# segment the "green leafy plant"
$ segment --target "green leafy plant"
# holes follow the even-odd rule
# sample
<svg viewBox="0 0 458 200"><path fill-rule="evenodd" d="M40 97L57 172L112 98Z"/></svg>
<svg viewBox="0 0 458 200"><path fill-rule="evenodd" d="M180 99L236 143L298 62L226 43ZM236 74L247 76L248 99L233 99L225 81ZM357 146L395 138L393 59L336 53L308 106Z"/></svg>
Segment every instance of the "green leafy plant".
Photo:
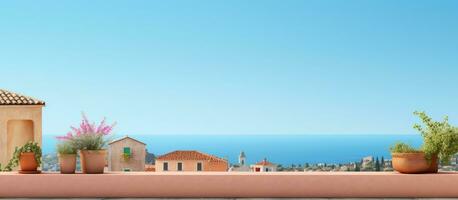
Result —
<svg viewBox="0 0 458 200"><path fill-rule="evenodd" d="M12 171L13 168L18 166L19 164L19 160L22 153L34 153L36 161L39 167L41 164L42 151L40 147L37 142L29 141L24 146L20 147L16 147L12 158L8 163L3 169L0 166L0 170L3 171Z"/></svg>
<svg viewBox="0 0 458 200"><path fill-rule="evenodd" d="M396 143L390 147L390 151L393 153L418 153L422 151L416 149L408 144L402 142L398 142Z"/></svg>
<svg viewBox="0 0 458 200"><path fill-rule="evenodd" d="M420 132L423 138L424 142L422 149L428 159L430 159L434 156L437 155L441 162L441 163L445 164L449 163L452 156L458 152L458 128L453 126L448 123L448 118L446 115L442 121L434 121L424 112L415 112L414 114L420 118L424 125L424 126L415 123L414 128Z"/></svg>
<svg viewBox="0 0 458 200"><path fill-rule="evenodd" d="M415 153L424 152L427 160L431 160L435 156L437 156L442 164L446 164L450 162L451 157L458 152L458 128L453 126L448 123L448 118L446 115L442 121L435 121L424 112L419 112L417 111L413 114L418 116L422 122L424 126L417 124L414 125L414 128L420 132L423 138L423 145L420 149L416 149L409 145L404 143L397 143L390 148L392 153Z"/></svg>
<svg viewBox="0 0 458 200"><path fill-rule="evenodd" d="M132 157L132 154L130 153L122 153L122 155L121 156L124 161L124 162L128 162Z"/></svg>
<svg viewBox="0 0 458 200"><path fill-rule="evenodd" d="M76 149L73 141L69 140L63 140L65 141L60 141L57 145L57 152L62 155L69 154L75 154L77 153L77 149Z"/></svg>

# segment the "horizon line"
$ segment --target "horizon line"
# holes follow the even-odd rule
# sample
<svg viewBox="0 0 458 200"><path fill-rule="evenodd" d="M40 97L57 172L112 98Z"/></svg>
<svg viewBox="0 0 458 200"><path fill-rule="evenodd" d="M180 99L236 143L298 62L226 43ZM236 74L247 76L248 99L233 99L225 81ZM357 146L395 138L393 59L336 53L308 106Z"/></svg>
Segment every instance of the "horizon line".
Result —
<svg viewBox="0 0 458 200"><path fill-rule="evenodd" d="M114 136L121 136L119 137L126 136L369 136L392 135L399 135L403 136L408 135L419 135L421 134L413 133L290 133L286 134L282 133L259 133L243 134L239 133L229 134L219 134L201 133L197 134L191 133L180 133L166 134L162 133L146 134L118 134L114 133L109 135ZM42 134L45 136L58 136L63 134Z"/></svg>

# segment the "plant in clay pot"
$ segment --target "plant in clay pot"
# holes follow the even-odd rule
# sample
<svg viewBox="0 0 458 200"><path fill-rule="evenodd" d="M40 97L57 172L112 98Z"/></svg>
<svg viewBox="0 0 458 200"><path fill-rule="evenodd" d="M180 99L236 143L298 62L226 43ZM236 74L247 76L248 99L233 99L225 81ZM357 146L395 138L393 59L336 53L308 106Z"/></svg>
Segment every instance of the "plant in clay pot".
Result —
<svg viewBox="0 0 458 200"><path fill-rule="evenodd" d="M448 117L444 117L444 121L433 121L425 112L415 112L414 114L420 118L424 125L424 127L418 124L414 124L414 128L420 132L423 138L423 144L421 148L417 149L405 143L398 143L390 148L392 155L393 168L397 171L403 173L437 173L438 169L438 163L447 164L452 156L458 152L458 128L451 126L448 122Z"/></svg>
<svg viewBox="0 0 458 200"><path fill-rule="evenodd" d="M132 154L130 153L122 153L122 157L121 155L123 161L125 162L129 162L132 157Z"/></svg>
<svg viewBox="0 0 458 200"><path fill-rule="evenodd" d="M60 172L63 174L71 174L75 173L76 167L76 163L77 151L74 145L72 140L64 137L57 137L60 141L57 145L58 158L59 162Z"/></svg>
<svg viewBox="0 0 458 200"><path fill-rule="evenodd" d="M107 153L105 148L107 144L108 140L107 136L111 133L115 124L109 125L105 125L105 119L97 125L94 123L90 123L86 116L83 113L83 118L79 128L71 127L72 131L67 134L66 138L70 140L73 144L75 148L79 150L79 156L80 154L82 172L90 174L98 174L103 173L106 161L106 157Z"/></svg>
<svg viewBox="0 0 458 200"><path fill-rule="evenodd" d="M401 173L436 173L438 169L437 156L433 156L432 158L427 158L424 152L420 150L416 149L405 143L399 142L392 146L390 149L392 153L392 162L394 170L395 170Z"/></svg>
<svg viewBox="0 0 458 200"><path fill-rule="evenodd" d="M41 165L41 161L42 151L38 143L32 141L28 141L24 146L20 147L16 147L12 158L8 163L1 171L11 171L16 167L19 165L20 167L19 173L27 173L25 174L34 173L39 173L41 172L37 170L40 165Z"/></svg>

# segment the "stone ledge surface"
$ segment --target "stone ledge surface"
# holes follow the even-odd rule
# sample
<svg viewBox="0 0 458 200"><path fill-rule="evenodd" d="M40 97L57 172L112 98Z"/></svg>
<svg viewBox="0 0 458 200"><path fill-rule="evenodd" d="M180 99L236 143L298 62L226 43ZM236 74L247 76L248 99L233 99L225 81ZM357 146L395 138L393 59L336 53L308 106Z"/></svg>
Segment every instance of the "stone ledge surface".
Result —
<svg viewBox="0 0 458 200"><path fill-rule="evenodd" d="M109 173L97 175L81 174L66 175L53 173L47 173L35 175L24 175L11 172L6 173L0 173L0 197L7 198L146 198L150 197L163 198L454 198L458 197L458 173L420 174L407 175L390 172L282 172L260 173L228 172L184 172L176 173L172 172L162 173L154 172L148 173L144 172L134 173Z"/></svg>

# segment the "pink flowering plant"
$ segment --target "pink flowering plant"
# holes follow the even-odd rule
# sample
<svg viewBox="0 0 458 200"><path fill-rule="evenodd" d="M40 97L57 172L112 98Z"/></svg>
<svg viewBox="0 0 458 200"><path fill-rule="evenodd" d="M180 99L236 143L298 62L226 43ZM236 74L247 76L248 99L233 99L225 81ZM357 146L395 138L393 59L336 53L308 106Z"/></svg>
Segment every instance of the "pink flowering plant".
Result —
<svg viewBox="0 0 458 200"><path fill-rule="evenodd" d="M108 137L111 133L116 123L110 125L106 124L106 119L104 118L98 125L94 122L91 123L83 113L82 118L83 118L78 128L71 125L71 131L66 134L68 135L56 137L62 142L70 142L75 149L80 150L101 150L105 148L108 141Z"/></svg>

